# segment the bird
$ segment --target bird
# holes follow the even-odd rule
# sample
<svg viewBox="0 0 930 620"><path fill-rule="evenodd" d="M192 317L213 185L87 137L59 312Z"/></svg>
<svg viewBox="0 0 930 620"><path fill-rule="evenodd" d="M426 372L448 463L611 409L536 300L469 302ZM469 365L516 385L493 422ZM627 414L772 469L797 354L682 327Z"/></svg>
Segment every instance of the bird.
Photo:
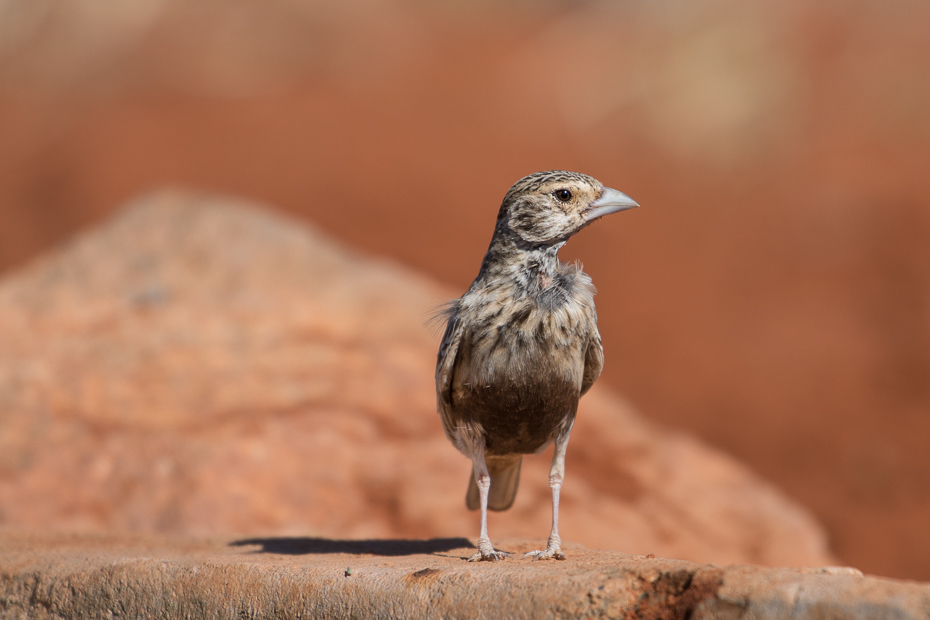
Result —
<svg viewBox="0 0 930 620"><path fill-rule="evenodd" d="M437 407L446 437L473 463L466 500L468 510L480 509L481 520L478 550L468 561L498 561L513 555L493 548L487 532L487 509L499 511L510 509L517 495L523 455L536 454L555 443L549 478L552 500L552 525L546 548L525 554L523 558L565 560L558 531L559 497L565 471L565 456L580 397L589 390L602 371L604 357L593 298L596 292L591 279L577 262L563 264L557 254L570 237L603 216L640 206L632 198L583 173L558 170L534 173L519 180L504 194L491 241L477 276L465 293L440 309L439 319L446 324L437 357L436 374Z"/></svg>

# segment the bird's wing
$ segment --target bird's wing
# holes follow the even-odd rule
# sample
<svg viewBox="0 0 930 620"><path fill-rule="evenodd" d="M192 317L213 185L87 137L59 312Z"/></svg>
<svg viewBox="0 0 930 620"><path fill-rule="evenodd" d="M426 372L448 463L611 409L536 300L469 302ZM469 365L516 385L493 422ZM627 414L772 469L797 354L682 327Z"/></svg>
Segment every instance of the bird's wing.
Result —
<svg viewBox="0 0 930 620"><path fill-rule="evenodd" d="M437 407L445 425L449 425L452 421L452 383L455 365L464 328L458 314L458 309L455 304L449 308L446 328L440 346L437 359L436 374Z"/></svg>
<svg viewBox="0 0 930 620"><path fill-rule="evenodd" d="M583 380L580 394L583 395L587 392L600 375L602 370L604 361L603 350L600 336L596 328L588 341L585 353Z"/></svg>

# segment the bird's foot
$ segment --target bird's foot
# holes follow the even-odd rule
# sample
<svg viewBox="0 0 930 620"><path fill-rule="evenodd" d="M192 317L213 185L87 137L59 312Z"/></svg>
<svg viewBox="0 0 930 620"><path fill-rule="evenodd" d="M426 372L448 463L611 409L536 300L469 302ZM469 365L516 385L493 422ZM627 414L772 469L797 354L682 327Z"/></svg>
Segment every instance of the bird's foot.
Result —
<svg viewBox="0 0 930 620"><path fill-rule="evenodd" d="M542 560L565 560L566 556L561 551L560 547L556 546L550 546L543 550L538 550L529 552L524 555L524 559L531 557L533 561Z"/></svg>
<svg viewBox="0 0 930 620"><path fill-rule="evenodd" d="M511 554L503 551L495 550L489 540L484 539L479 540L478 549L478 553L475 554L468 559L469 562L486 561L494 561L494 562L513 557Z"/></svg>
<svg viewBox="0 0 930 620"><path fill-rule="evenodd" d="M494 562L502 560L506 558L513 558L512 554L497 550L493 550L485 554L479 551L468 559L469 562L486 561L494 561Z"/></svg>

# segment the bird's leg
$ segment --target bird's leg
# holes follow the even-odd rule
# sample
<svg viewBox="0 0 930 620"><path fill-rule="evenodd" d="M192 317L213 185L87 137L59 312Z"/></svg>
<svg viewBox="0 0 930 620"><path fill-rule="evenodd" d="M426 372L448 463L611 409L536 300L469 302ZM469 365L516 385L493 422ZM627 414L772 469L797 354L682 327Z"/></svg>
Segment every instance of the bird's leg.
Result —
<svg viewBox="0 0 930 620"><path fill-rule="evenodd" d="M549 480L552 496L552 526L546 549L542 551L538 550L527 553L524 557L531 557L535 560L550 559L565 560L566 556L561 551L561 540L558 533L558 519L560 490L564 478L565 464L565 456L570 433L573 425L573 421L557 435L555 442L554 451Z"/></svg>
<svg viewBox="0 0 930 620"><path fill-rule="evenodd" d="M480 561L498 561L506 557L512 557L511 554L494 549L489 538L487 528L487 516L488 498L491 480L485 460L484 451L482 450L473 457L474 469L474 474L479 491L481 522L480 534L478 544L478 552L469 558L469 562Z"/></svg>

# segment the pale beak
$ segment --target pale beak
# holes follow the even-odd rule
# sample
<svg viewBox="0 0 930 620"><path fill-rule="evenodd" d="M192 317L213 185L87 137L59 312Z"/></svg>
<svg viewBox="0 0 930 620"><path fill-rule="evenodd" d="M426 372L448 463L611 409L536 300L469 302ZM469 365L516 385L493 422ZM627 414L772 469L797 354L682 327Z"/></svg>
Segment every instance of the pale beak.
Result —
<svg viewBox="0 0 930 620"><path fill-rule="evenodd" d="M641 206L636 202L625 194L616 190L605 187L602 195L590 204L590 208L586 213L586 221L590 222L606 215Z"/></svg>

